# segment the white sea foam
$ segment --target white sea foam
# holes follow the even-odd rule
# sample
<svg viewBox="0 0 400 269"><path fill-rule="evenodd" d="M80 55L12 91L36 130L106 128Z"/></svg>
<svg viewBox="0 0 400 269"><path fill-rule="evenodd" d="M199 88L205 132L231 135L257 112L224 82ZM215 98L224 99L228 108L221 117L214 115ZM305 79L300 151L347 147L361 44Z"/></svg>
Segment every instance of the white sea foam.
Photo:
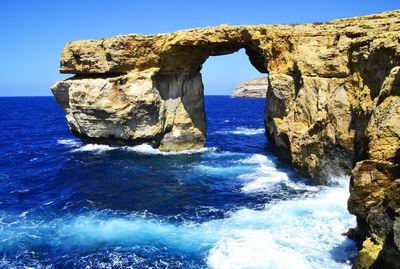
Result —
<svg viewBox="0 0 400 269"><path fill-rule="evenodd" d="M312 192L316 192L321 189L321 188L314 185L308 185L302 182L297 182L289 180L285 182L286 186L294 190L306 190Z"/></svg>
<svg viewBox="0 0 400 269"><path fill-rule="evenodd" d="M241 189L245 194L261 192L270 191L273 186L282 182L288 182L289 178L286 173L278 170L277 169L271 159L264 155L259 154L255 154L241 161L241 163L255 166L252 172L246 174L242 174L239 178L245 183Z"/></svg>
<svg viewBox="0 0 400 269"><path fill-rule="evenodd" d="M318 191L318 187L312 185L308 185L303 182L299 181L295 181L291 180L289 175L291 171L285 171L281 169L276 168L275 162L271 158L264 155L258 154L254 154L250 157L239 161L244 164L250 165L254 165L252 171L248 173L244 173L237 177L245 183L241 189L244 193L251 194L249 193L267 192L272 191L274 186L281 183L294 190L305 190L313 192Z"/></svg>
<svg viewBox="0 0 400 269"><path fill-rule="evenodd" d="M345 187L347 187L349 183L349 176L344 175L334 176L332 175L328 177L327 182L328 184L337 185Z"/></svg>
<svg viewBox="0 0 400 269"><path fill-rule="evenodd" d="M28 243L33 246L42 244L68 249L95 249L105 245L128 246L159 246L179 255L183 253L205 253L208 267L215 268L351 268L345 261L350 254L356 253L356 246L340 234L355 226L355 218L347 212L347 203L348 193L347 186L325 187L308 186L303 183L290 180L287 172L277 169L270 157L258 154L244 156L232 165L224 167L203 163L196 167L211 174L230 174L243 182L241 190L245 193L269 192L276 184L283 183L294 189L320 190L319 192L290 200L266 204L263 210L242 209L235 212L230 212L229 217L200 223L185 222L178 225L166 221L161 217L152 217L136 215L121 217L110 216L107 212L95 212L91 214L71 217L71 219L33 220L31 214L23 214L23 218L19 215L14 218L18 221L6 225L0 224L0 239L3 249L13 249L16 245ZM116 147L88 144L77 144L74 150L99 152L118 149L136 152L140 154L186 154L210 152L217 158L219 153L215 148L175 153L165 153L146 145L130 147ZM348 183L349 178L336 178L337 182Z"/></svg>
<svg viewBox="0 0 400 269"><path fill-rule="evenodd" d="M22 212L19 216L22 217L26 217L26 215L30 212L27 211Z"/></svg>
<svg viewBox="0 0 400 269"><path fill-rule="evenodd" d="M228 269L233 268L286 268L290 269L294 268L305 269L310 268L310 264L300 255L293 250L275 243L274 238L267 230L256 230L245 229L238 231L239 239L227 238L219 241L210 252L208 259L208 264L213 268L224 268Z"/></svg>
<svg viewBox="0 0 400 269"><path fill-rule="evenodd" d="M257 164L272 163L267 157L267 156L259 154L253 154L252 156L241 161L242 163L249 164Z"/></svg>
<svg viewBox="0 0 400 269"><path fill-rule="evenodd" d="M245 193L249 194L250 193L265 192L270 191L274 184L275 185L281 182L286 178L280 176L282 175L277 175L276 177L266 176L260 176L256 177L256 179L244 185L241 190Z"/></svg>
<svg viewBox="0 0 400 269"><path fill-rule="evenodd" d="M200 149L186 150L178 152L174 151L168 152L163 152L158 149L156 149L151 146L147 144L143 144L135 146L113 146L98 144L85 144L71 140L72 141L66 140L62 140L62 142L59 141L60 144L65 144L75 148L71 152L86 152L103 153L109 151L115 150L119 150L131 152L135 152L140 154L151 155L172 155L191 154L195 154L211 152L217 151L217 148L213 147L204 147Z"/></svg>
<svg viewBox="0 0 400 269"><path fill-rule="evenodd" d="M235 178L242 182L241 191L247 194L267 192L271 192L276 185L283 184L294 190L306 190L314 192L318 191L318 187L312 185L308 185L301 181L294 181L290 179L288 172L281 169L276 168L275 162L271 158L261 154L254 154L249 157L233 162L227 166L223 166L213 163L206 162L195 166L195 169L210 176ZM216 152L216 157L223 157L219 156L220 152ZM246 153L241 155L246 156Z"/></svg>
<svg viewBox="0 0 400 269"><path fill-rule="evenodd" d="M102 153L108 151L117 149L117 147L107 146L109 145L93 144L86 144L72 150L74 152L87 152Z"/></svg>
<svg viewBox="0 0 400 269"><path fill-rule="evenodd" d="M217 148L213 147L204 147L199 149L185 150L177 152L178 151L163 152L158 149L156 149L151 146L147 144L142 144L140 145L128 147L123 147L124 150L135 152L142 154L153 155L172 155L191 154L195 154L218 151L217 150Z"/></svg>
<svg viewBox="0 0 400 269"><path fill-rule="evenodd" d="M343 252L356 253L356 248L354 244L344 238L341 234L349 228L355 225L355 218L349 215L346 209L346 201L349 194L345 188L339 188L330 188L312 197L279 202L275 204L270 204L261 212L246 209L237 212L228 220L227 227L238 228L232 235L227 235L220 239L209 252L208 261L209 266L213 268L337 268L350 268L349 264L339 259L349 257ZM337 262L331 257L337 257Z"/></svg>
<svg viewBox="0 0 400 269"><path fill-rule="evenodd" d="M239 127L233 130L223 131L218 131L215 133L222 134L227 134L244 135L252 135L261 134L265 132L265 129L263 128L256 129L252 128Z"/></svg>
<svg viewBox="0 0 400 269"><path fill-rule="evenodd" d="M106 212L101 212L78 216L71 219L56 219L48 221L21 218L19 214L14 218L19 220L11 225L1 226L0 234L3 250L14 247L22 242L35 246L45 245L67 249L94 249L105 245L130 246L155 246L167 249L171 253L206 253L208 266L212 268L350 268L350 264L344 263L350 254L356 254L356 246L340 234L355 225L355 218L347 212L346 203L348 192L346 188L340 187L327 187L318 193L307 197L267 204L263 210L244 209L231 213L230 217L201 223L186 222L178 225L165 221L160 217L141 215L114 217Z"/></svg>
<svg viewBox="0 0 400 269"><path fill-rule="evenodd" d="M77 147L83 144L82 143L82 142L71 139L60 139L56 141L58 142L57 143L71 147Z"/></svg>

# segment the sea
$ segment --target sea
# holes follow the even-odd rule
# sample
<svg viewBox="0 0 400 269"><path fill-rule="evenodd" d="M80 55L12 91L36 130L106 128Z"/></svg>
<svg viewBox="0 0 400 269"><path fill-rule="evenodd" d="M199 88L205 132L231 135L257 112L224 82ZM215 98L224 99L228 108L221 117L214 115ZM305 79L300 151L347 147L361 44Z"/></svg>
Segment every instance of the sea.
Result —
<svg viewBox="0 0 400 269"><path fill-rule="evenodd" d="M164 153L145 144L134 146L110 146L84 143L70 133L62 110L52 97L0 97L0 268L297 268L350 268L357 251L355 243L342 235L356 225L355 217L348 213L347 206L349 177L345 176L327 179L331 183L323 186L313 184L307 179L301 177L289 166L279 161L265 135L264 121L265 99L238 99L227 96L205 96L205 107L208 127L206 144L203 149Z"/></svg>

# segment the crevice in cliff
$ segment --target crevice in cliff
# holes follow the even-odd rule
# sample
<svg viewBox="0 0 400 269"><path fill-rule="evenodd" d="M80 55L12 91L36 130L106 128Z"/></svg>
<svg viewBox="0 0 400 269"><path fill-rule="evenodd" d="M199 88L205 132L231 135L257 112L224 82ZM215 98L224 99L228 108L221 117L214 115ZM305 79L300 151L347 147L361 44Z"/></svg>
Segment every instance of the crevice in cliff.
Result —
<svg viewBox="0 0 400 269"><path fill-rule="evenodd" d="M295 62L293 66L293 70L290 73L290 74L293 78L295 90L295 98L297 97L300 90L303 86L304 84L302 75L301 71L298 66L296 62Z"/></svg>
<svg viewBox="0 0 400 269"><path fill-rule="evenodd" d="M100 78L101 79L114 78L118 79L117 78L126 73L101 73L97 74L77 74L65 80L72 80L89 79L96 79Z"/></svg>

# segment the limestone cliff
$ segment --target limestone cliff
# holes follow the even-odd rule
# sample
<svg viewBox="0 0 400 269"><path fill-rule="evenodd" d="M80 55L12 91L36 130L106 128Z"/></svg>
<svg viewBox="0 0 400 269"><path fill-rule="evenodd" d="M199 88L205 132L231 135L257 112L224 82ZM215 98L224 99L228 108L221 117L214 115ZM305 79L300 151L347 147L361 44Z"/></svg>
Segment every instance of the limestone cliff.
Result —
<svg viewBox="0 0 400 269"><path fill-rule="evenodd" d="M73 134L88 142L127 145L132 145L140 143L147 143L164 151L177 150L182 150L190 148L200 148L205 144L206 128L206 121L204 112L203 91L203 86L200 73L170 73L166 74L144 73L129 73L124 75L94 76L82 77L78 76L56 83L52 88L55 98L64 110L66 119Z"/></svg>
<svg viewBox="0 0 400 269"><path fill-rule="evenodd" d="M268 87L268 81L267 77L262 77L264 78L260 78L247 81L243 82L237 87L235 89L232 95L232 97L239 98L265 98Z"/></svg>
<svg viewBox="0 0 400 269"><path fill-rule="evenodd" d="M295 25L219 26L146 36L133 34L97 40L77 41L67 44L61 56L60 72L76 74L73 78L58 82L51 89L64 110L71 132L84 140L100 143L133 144L146 142L165 151L198 148L205 144L206 124L203 101L203 88L200 72L202 65L209 56L228 54L244 48L253 66L262 73L268 73L268 89L266 95L265 125L268 139L274 146L279 158L293 165L300 174L311 178L317 183L327 182L327 173L352 172L350 188L349 211L357 216L358 227L356 235L364 247L355 266L360 268L385 266L400 267L399 256L399 177L398 169L400 157L400 10L367 16L337 20L326 23Z"/></svg>

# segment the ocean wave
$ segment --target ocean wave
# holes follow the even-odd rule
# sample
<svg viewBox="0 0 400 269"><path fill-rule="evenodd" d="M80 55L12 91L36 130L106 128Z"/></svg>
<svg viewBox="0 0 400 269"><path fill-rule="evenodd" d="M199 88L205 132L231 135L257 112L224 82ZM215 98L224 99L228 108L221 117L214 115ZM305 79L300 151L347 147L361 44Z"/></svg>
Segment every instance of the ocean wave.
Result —
<svg viewBox="0 0 400 269"><path fill-rule="evenodd" d="M242 174L238 178L244 182L244 185L242 186L241 191L247 194L262 192L270 191L273 186L280 183L285 183L289 181L288 175L284 172L277 169L273 160L265 155L259 154L254 154L249 157L241 160L240 161L241 164L253 167L252 172Z"/></svg>
<svg viewBox="0 0 400 269"><path fill-rule="evenodd" d="M88 152L101 153L117 149L117 147L105 145L99 144L86 144L72 150L72 152Z"/></svg>
<svg viewBox="0 0 400 269"><path fill-rule="evenodd" d="M132 146L129 147L127 146L122 147L123 150L149 155L166 155L164 156L172 155L197 154L202 153L213 152L217 151L217 148L213 147L205 147L198 149L185 150L177 152L177 151L164 152L154 148L151 146L147 144L140 144L142 145Z"/></svg>
<svg viewBox="0 0 400 269"><path fill-rule="evenodd" d="M214 157L217 159L211 162L207 161L196 165L194 169L209 176L215 177L230 178L230 183L235 186L240 183L240 190L246 194L254 194L273 191L275 187L282 184L295 191L303 191L305 190L314 192L319 190L317 186L306 184L307 180L292 180L290 171L286 171L282 169L278 169L273 158L260 154L254 154L250 156L247 154L235 155L233 159L226 160L228 155L222 153L218 156L219 152L218 151ZM217 158L223 158L223 165L218 163L221 161ZM293 175L297 176L292 172Z"/></svg>
<svg viewBox="0 0 400 269"><path fill-rule="evenodd" d="M252 173L246 174L240 176L239 178L246 182L241 189L245 193L247 194L261 192L271 191L271 188L275 185L283 182L286 183L289 179L288 175L284 172L279 171L273 166L262 164Z"/></svg>
<svg viewBox="0 0 400 269"><path fill-rule="evenodd" d="M82 142L71 139L60 139L56 141L58 142L56 143L63 145L64 145L71 147L77 147L83 144L82 143Z"/></svg>
<svg viewBox="0 0 400 269"><path fill-rule="evenodd" d="M265 130L264 128L259 128L257 129L253 128L237 127L236 129L232 130L217 131L216 133L219 134L227 134L244 135L253 135L262 134L266 131Z"/></svg>
<svg viewBox="0 0 400 269"><path fill-rule="evenodd" d="M324 191L307 198L301 198L269 204L260 212L244 209L233 214L226 225L236 232L231 235L226 235L218 241L210 251L207 261L211 268L241 268L245 267L258 268L351 268L349 258L354 256L358 252L355 243L340 235L355 224L355 217L348 214L346 204L348 193L346 188L329 188Z"/></svg>
<svg viewBox="0 0 400 269"><path fill-rule="evenodd" d="M349 183L349 176L343 175L341 175L335 176L331 174L327 179L327 183L331 185L335 185L340 186L347 187Z"/></svg>
<svg viewBox="0 0 400 269"><path fill-rule="evenodd" d="M244 193L248 194L262 192L266 192L271 191L271 188L275 185L287 180L287 177L278 174L275 176L258 176L253 180L248 183L244 184L244 185L241 189Z"/></svg>
<svg viewBox="0 0 400 269"><path fill-rule="evenodd" d="M273 188L279 184L283 184L290 189L297 191L301 191L305 190L313 192L320 190L317 186L306 184L307 180L303 180L296 174L292 171L276 167L276 158L254 153L253 155L240 161L240 163L247 165L253 165L254 169L249 173L245 173L239 176L239 179L243 181L242 191L247 194L255 193L270 192ZM296 180L291 179L292 175Z"/></svg>
<svg viewBox="0 0 400 269"><path fill-rule="evenodd" d="M267 156L259 154L253 154L252 156L245 159L241 160L242 163L247 164L268 164L272 165L273 163Z"/></svg>
<svg viewBox="0 0 400 269"><path fill-rule="evenodd" d="M288 247L281 246L275 242L274 237L270 232L263 230L252 230L248 229L237 232L240 239L230 238L220 240L210 252L207 263L213 268L285 268L290 269L294 268L305 269L311 268L310 264L306 261L304 261L303 257L290 248Z"/></svg>
<svg viewBox="0 0 400 269"><path fill-rule="evenodd" d="M188 221L178 224L168 222L161 217L135 214L118 217L109 211L99 212L73 217L58 218L53 220L39 219L37 214L24 214L24 219L19 215L14 216L12 225L0 221L0 232L1 250L11 253L22 244L26 244L33 248L49 247L56 248L58 252L67 253L72 249L89 250L105 246L116 246L127 249L148 246L156 249L165 250L174 255L197 253L205 253L208 266L212 268L272 267L277 268L351 268L347 260L357 252L355 244L340 235L355 224L355 218L347 212L346 202L348 195L347 189L340 187L329 187L323 191L306 198L300 198L267 204L263 210L242 209L223 219L212 220L202 223L196 223ZM7 214L8 219L13 217Z"/></svg>
<svg viewBox="0 0 400 269"><path fill-rule="evenodd" d="M71 139L67 139L63 140L58 140L59 144L67 145L75 148L70 151L75 152L86 152L103 153L108 151L119 150L130 152L135 152L140 154L151 155L162 155L166 156L171 155L198 154L212 152L216 152L218 149L215 147L205 147L198 149L178 151L163 152L147 144L142 144L134 146L112 146L100 144L83 144L82 142L78 142Z"/></svg>

